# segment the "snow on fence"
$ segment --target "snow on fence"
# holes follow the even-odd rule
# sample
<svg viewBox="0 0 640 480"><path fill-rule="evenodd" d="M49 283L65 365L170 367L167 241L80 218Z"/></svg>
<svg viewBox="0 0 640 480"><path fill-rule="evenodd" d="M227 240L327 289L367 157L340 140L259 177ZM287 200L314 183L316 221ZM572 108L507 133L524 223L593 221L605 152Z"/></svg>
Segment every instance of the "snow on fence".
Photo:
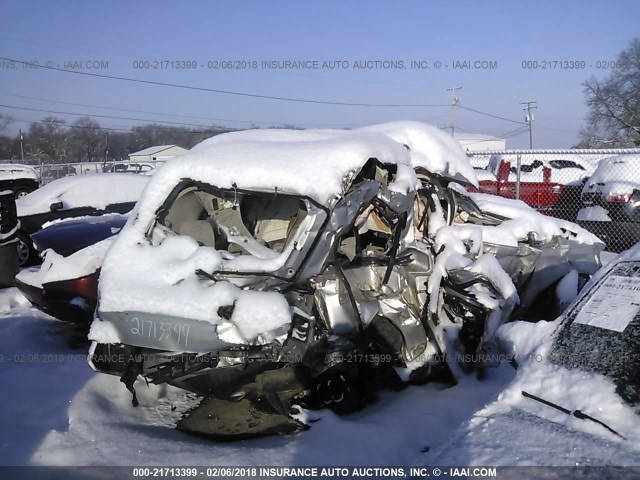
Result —
<svg viewBox="0 0 640 480"><path fill-rule="evenodd" d="M481 190L508 198L520 199L548 215L576 222L601 238L606 244L608 250L618 252L628 248L640 240L640 148L636 149L552 150L510 150L467 153L477 175Z"/></svg>

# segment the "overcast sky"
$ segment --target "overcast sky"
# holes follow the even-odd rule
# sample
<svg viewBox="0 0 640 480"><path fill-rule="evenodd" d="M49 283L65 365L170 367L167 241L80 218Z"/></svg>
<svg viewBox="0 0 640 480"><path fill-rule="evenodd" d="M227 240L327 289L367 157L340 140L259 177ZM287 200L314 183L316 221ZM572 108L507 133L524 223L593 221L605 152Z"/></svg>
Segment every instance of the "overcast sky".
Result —
<svg viewBox="0 0 640 480"><path fill-rule="evenodd" d="M87 73L266 96L339 103L387 105L447 105L452 101L448 87L461 86L459 105L502 118L496 118L457 108L454 121L457 130L499 136L516 133L507 140L510 148L528 147L528 136L520 124L524 119L520 101L537 100L534 125L534 148L570 147L575 143L586 112L581 83L592 76L603 78L610 72L606 65L639 34L640 2L630 1L360 1L216 1L66 2L5 0L2 7L3 28L0 32L0 56ZM95 117L104 126L121 129L151 120L199 125L217 124L236 127L283 125L348 127L400 119L424 120L446 129L452 122L450 106L364 106L285 101L149 84L41 69L23 68L22 64L0 60L0 112L15 117L15 130L52 113L6 108L11 106L31 109L137 119ZM302 62L307 68L282 68L286 60ZM71 123L77 115L55 114ZM263 62L280 61L269 68Z"/></svg>

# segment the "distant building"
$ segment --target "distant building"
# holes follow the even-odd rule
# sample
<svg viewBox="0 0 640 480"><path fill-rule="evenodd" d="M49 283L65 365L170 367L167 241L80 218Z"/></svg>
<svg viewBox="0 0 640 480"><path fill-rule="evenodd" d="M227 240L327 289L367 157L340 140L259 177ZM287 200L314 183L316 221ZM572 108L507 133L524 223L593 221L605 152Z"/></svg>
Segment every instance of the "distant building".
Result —
<svg viewBox="0 0 640 480"><path fill-rule="evenodd" d="M461 133L463 132L454 134L454 137L460 144L463 149L467 152L481 152L491 150L506 150L506 139L503 139L486 135L479 134Z"/></svg>
<svg viewBox="0 0 640 480"><path fill-rule="evenodd" d="M189 150L176 145L162 145L158 146L154 146L129 154L129 160L133 162L148 161L153 161L155 160L164 161L187 152Z"/></svg>

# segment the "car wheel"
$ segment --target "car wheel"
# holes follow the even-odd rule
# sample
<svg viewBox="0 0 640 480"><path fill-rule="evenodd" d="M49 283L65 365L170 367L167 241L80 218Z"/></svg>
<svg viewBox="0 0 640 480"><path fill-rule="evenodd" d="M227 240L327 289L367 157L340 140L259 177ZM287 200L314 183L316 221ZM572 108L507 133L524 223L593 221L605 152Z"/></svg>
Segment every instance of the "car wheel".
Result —
<svg viewBox="0 0 640 480"><path fill-rule="evenodd" d="M23 232L19 232L18 235L17 251L18 253L18 261L20 268L25 267L31 265L37 261L38 257L37 253L29 236Z"/></svg>
<svg viewBox="0 0 640 480"><path fill-rule="evenodd" d="M18 188L18 189L14 191L14 195L15 199L18 199L23 197L31 193L31 190L30 190L26 188Z"/></svg>
<svg viewBox="0 0 640 480"><path fill-rule="evenodd" d="M339 414L344 414L353 412L361 408L367 401L366 395L364 395L358 368L355 364L338 364L328 369L316 378L315 387L315 396L320 406L330 409Z"/></svg>

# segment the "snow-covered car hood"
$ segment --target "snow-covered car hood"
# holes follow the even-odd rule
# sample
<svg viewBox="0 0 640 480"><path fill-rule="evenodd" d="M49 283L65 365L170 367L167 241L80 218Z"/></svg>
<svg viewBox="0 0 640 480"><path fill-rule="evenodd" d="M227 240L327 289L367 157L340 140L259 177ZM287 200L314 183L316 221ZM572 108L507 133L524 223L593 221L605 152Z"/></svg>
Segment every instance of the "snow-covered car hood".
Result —
<svg viewBox="0 0 640 480"><path fill-rule="evenodd" d="M571 478L580 470L570 470L563 472L570 477L561 477L562 467L593 467L637 465L640 453L636 447L585 429L578 419L573 422L566 422L571 418L549 418L548 410L529 411L531 406L524 397L521 402L510 406L498 401L477 412L473 417L451 433L448 440L420 458L417 463L421 465L437 466L463 465L468 466L553 466L553 470L544 468L541 472L554 471L553 475L544 478ZM527 470L513 470L513 476L507 475L507 471L501 469L500 474L512 478L521 478ZM606 469L600 467L599 472L603 473ZM631 475L620 478L633 478ZM639 427L636 421L633 426Z"/></svg>
<svg viewBox="0 0 640 480"><path fill-rule="evenodd" d="M80 250L66 257L58 254L54 250L49 250L45 252L44 260L41 266L23 269L15 278L28 285L40 288L46 283L57 282L81 278L96 272L100 267L106 252L113 242L114 238L108 238Z"/></svg>
<svg viewBox="0 0 640 480"><path fill-rule="evenodd" d="M97 217L87 217L61 220L33 234L33 240L43 260L42 265L23 269L16 277L25 284L40 288L46 283L77 279L95 273L101 266L107 251L113 242L115 236L121 229L127 219L126 215L113 214Z"/></svg>
<svg viewBox="0 0 640 480"><path fill-rule="evenodd" d="M49 212L52 204L62 202L62 209L68 209L78 207L91 207L101 210L112 204L132 202L137 201L148 182L148 177L131 174L87 174L65 177L54 181L17 200L16 204L19 217Z"/></svg>

